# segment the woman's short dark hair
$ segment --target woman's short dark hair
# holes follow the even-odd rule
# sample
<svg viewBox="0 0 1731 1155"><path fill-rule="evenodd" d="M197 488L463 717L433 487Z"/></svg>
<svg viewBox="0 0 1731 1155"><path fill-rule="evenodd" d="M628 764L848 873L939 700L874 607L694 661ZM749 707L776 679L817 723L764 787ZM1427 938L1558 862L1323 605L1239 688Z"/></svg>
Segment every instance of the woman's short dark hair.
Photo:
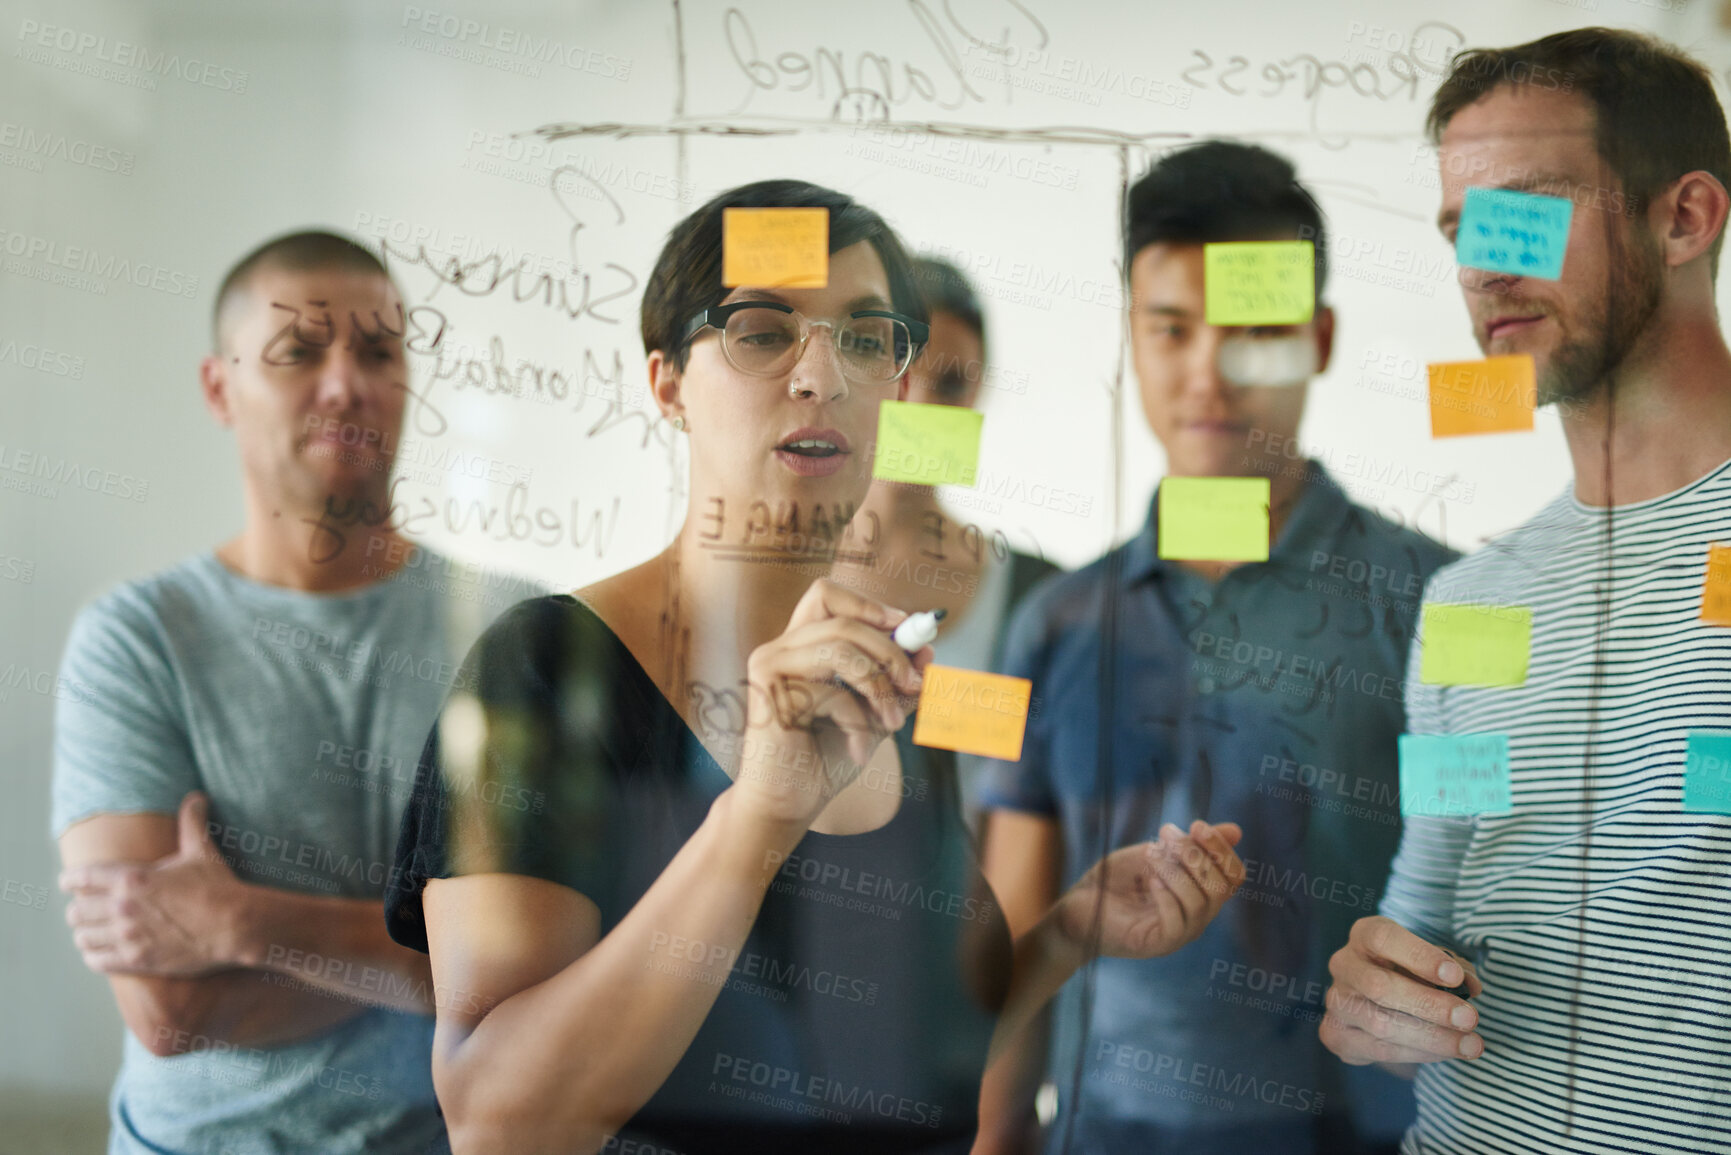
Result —
<svg viewBox="0 0 1731 1155"><path fill-rule="evenodd" d="M1449 73L1434 95L1427 120L1428 134L1435 144L1454 115L1505 85L1580 93L1595 107L1596 152L1621 181L1630 212L1643 210L1648 200L1685 173L1701 169L1731 188L1731 139L1710 72L1701 64L1659 39L1627 30L1593 27L1562 32L1509 48L1468 50L1453 57ZM1724 230L1711 245L1711 267L1716 272Z"/></svg>
<svg viewBox="0 0 1731 1155"><path fill-rule="evenodd" d="M1282 156L1258 146L1223 140L1209 140L1169 152L1131 187L1126 198L1126 239L1123 272L1127 281L1135 255L1148 245L1163 243L1186 245L1267 239L1273 234L1289 234L1314 243L1316 294L1319 301L1326 283L1328 260L1326 227L1322 212L1309 190L1297 180L1295 166Z"/></svg>
<svg viewBox="0 0 1731 1155"><path fill-rule="evenodd" d="M806 182L791 180L767 180L724 191L673 228L646 285L640 312L641 332L646 354L658 349L670 355L675 367L685 368L688 346L684 341L684 327L700 312L723 301L730 290L722 286L722 221L725 208L813 207L829 212L829 249L831 253L867 240L878 254L887 275L893 309L918 320L926 321L926 312L909 257L898 236L877 213L844 194Z"/></svg>
<svg viewBox="0 0 1731 1155"><path fill-rule="evenodd" d="M951 263L940 258L922 256L913 260L914 275L923 297L928 315L946 313L963 322L979 338L983 352L986 345L986 326L982 308L973 287L961 270Z"/></svg>

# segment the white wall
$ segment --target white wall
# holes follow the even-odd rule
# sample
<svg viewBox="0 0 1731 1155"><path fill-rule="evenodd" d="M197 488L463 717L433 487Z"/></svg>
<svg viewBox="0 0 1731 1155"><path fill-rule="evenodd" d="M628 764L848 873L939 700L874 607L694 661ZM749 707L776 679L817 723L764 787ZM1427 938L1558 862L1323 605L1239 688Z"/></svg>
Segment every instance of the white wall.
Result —
<svg viewBox="0 0 1731 1155"><path fill-rule="evenodd" d="M568 266L573 225L581 224L574 291L590 276L592 311L574 320L508 296L465 297L413 267L399 273L410 300L443 309L455 344L568 367L622 364L626 396L549 405L458 391L416 366L430 408L410 410L408 437L432 449L455 444L529 473L529 503L574 520L588 541L549 547L422 523L426 538L463 557L571 587L644 558L668 540L679 507L671 437L632 411L642 371L633 292L601 300L643 280L668 226L701 198L748 179L791 174L849 190L887 215L917 249L945 251L975 272L988 306L1003 389L988 391L983 474L1001 489L976 505L978 519L1071 564L1090 558L1138 524L1162 462L1129 391L1121 457L1112 456L1110 385L1118 368L1117 149L1096 144L987 142L855 127L831 80L791 92L820 47L842 52L851 76L869 51L890 60L894 119L1009 129L1061 126L1143 133L1251 136L1291 154L1331 215L1337 264L1330 295L1342 318L1335 364L1314 389L1304 437L1364 502L1413 517L1432 478L1458 474L1471 496L1425 513L1423 527L1463 547L1522 520L1564 485L1568 469L1553 414L1533 434L1432 443L1422 393L1424 362L1476 356L1433 215L1432 165L1415 146L1433 75L1402 89L1389 51L1413 48L1430 72L1459 43L1511 43L1587 22L1652 29L1698 52L1720 75L1731 54L1704 0L1584 0L1585 7L1533 0L1173 4L983 0L922 4L819 4L758 0L684 0L685 112L712 123L799 128L787 135L692 137L682 174L671 137L572 138L531 156L507 135L552 122L665 124L679 93L672 3L222 3L215 0L0 0L0 449L115 473L117 490L148 484L142 501L61 485L53 497L0 488L0 671L52 672L74 610L114 583L158 569L235 532L240 514L233 450L200 407L195 381L214 284L236 256L276 231L315 223L476 259L493 250ZM52 892L57 867L46 832L51 696L0 686L0 881L0 1088L102 1091L114 1072L120 1027L103 982L80 967ZM38 280L47 243L165 270L156 288L95 276L81 287ZM516 73L462 21L558 41L573 61ZM400 496L505 503L505 486L450 478L404 481ZM184 75L100 64L122 41L179 59ZM1333 83L1306 99L1307 71L1329 61L1355 65L1363 94ZM1018 63L1007 70L969 41L961 27L1014 44ZM1053 486L1091 502L1087 517L1047 497ZM27 347L54 350L50 371L26 367ZM1121 518L1111 521L1114 466L1122 478ZM1375 371L1385 356L1412 375Z"/></svg>

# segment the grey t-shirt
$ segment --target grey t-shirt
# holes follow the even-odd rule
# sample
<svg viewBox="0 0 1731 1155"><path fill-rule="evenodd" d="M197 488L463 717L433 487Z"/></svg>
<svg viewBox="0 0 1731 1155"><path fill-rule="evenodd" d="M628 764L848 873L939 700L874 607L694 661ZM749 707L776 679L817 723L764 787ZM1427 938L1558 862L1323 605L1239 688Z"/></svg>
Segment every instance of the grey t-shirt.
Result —
<svg viewBox="0 0 1731 1155"><path fill-rule="evenodd" d="M63 660L62 675L77 690L57 703L52 801L52 834L96 813L174 813L189 790L210 795L209 833L240 879L309 894L381 900L389 879L399 822L426 737L476 635L506 607L544 591L515 577L480 573L418 548L390 578L355 591L323 596L268 586L234 575L211 552L111 592L77 615ZM314 1152L422 1153L447 1150L429 1073L433 1018L374 1008L325 1033L287 1046L257 1049L196 1042L192 1053L157 1059L129 1031L112 1099L110 1152L245 1155ZM365 971L356 980L356 999L368 999Z"/></svg>

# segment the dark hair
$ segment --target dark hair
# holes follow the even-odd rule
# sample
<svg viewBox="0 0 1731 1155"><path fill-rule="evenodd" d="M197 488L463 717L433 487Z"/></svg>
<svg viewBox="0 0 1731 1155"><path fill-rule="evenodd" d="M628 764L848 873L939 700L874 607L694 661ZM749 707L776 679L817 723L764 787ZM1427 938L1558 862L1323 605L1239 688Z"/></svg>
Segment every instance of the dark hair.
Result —
<svg viewBox="0 0 1731 1155"><path fill-rule="evenodd" d="M722 286L722 210L739 207L812 207L829 211L829 251L833 253L864 240L871 244L885 267L893 309L923 322L926 315L909 256L898 237L877 213L839 192L801 181L769 179L723 192L679 222L670 233L646 285L640 311L640 327L646 354L661 349L683 370L689 346L684 342L684 327L694 316L724 300L730 290Z"/></svg>
<svg viewBox="0 0 1731 1155"><path fill-rule="evenodd" d="M1709 71L1700 63L1656 38L1630 31L1593 27L1562 32L1506 49L1473 49L1455 55L1449 73L1433 97L1426 128L1434 145L1454 115L1502 85L1528 85L1566 92L1579 91L1596 109L1595 141L1597 152L1621 181L1625 195L1635 204L1643 204L1685 173L1701 169L1731 188L1731 140ZM1716 273L1723 231L1710 246L1711 269Z"/></svg>
<svg viewBox="0 0 1731 1155"><path fill-rule="evenodd" d="M236 263L225 276L218 291L212 313L213 347L221 348L224 316L259 271L268 268L297 272L320 270L337 270L365 274L375 274L390 281L389 274L378 256L353 239L329 231L307 230L282 235L261 244Z"/></svg>
<svg viewBox="0 0 1731 1155"><path fill-rule="evenodd" d="M1320 301L1327 276L1327 244L1324 217L1312 194L1297 180L1293 163L1263 147L1212 139L1175 150L1162 158L1128 190L1125 208L1126 219L1124 277L1128 280L1133 259L1146 246L1159 243L1198 244L1274 238L1277 234L1293 234L1315 245L1316 295Z"/></svg>
<svg viewBox="0 0 1731 1155"><path fill-rule="evenodd" d="M942 258L923 256L913 259L913 272L923 297L928 316L942 312L955 317L966 325L979 340L983 351L986 345L986 326L982 308L972 285L959 268Z"/></svg>

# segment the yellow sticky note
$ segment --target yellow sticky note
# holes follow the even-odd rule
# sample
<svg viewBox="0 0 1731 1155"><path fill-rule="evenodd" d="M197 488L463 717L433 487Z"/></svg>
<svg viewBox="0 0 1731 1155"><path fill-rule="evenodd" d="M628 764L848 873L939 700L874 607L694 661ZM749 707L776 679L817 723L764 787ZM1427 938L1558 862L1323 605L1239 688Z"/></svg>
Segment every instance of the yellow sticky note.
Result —
<svg viewBox="0 0 1731 1155"><path fill-rule="evenodd" d="M1158 493L1158 556L1164 559L1223 561L1266 561L1270 551L1270 481L1265 478L1205 477L1169 477L1161 481Z"/></svg>
<svg viewBox="0 0 1731 1155"><path fill-rule="evenodd" d="M1024 679L933 664L925 669L913 736L915 744L1014 762L1020 759L1033 684Z"/></svg>
<svg viewBox="0 0 1731 1155"><path fill-rule="evenodd" d="M1531 607L1428 603L1423 607L1421 681L1426 684L1488 686L1520 686L1526 681L1529 660L1533 617Z"/></svg>
<svg viewBox="0 0 1731 1155"><path fill-rule="evenodd" d="M1428 364L1432 437L1442 437L1533 430L1536 389L1534 364L1531 355L1519 354L1466 362Z"/></svg>
<svg viewBox="0 0 1731 1155"><path fill-rule="evenodd" d="M723 286L821 288L827 286L829 212L822 208L772 208L727 208L723 210Z"/></svg>
<svg viewBox="0 0 1731 1155"><path fill-rule="evenodd" d="M1308 323L1315 307L1314 247L1309 240L1209 243L1204 246L1205 321L1211 325L1279 325Z"/></svg>
<svg viewBox="0 0 1731 1155"><path fill-rule="evenodd" d="M1712 544L1709 550L1700 616L1701 621L1710 625L1731 626L1731 544Z"/></svg>
<svg viewBox="0 0 1731 1155"><path fill-rule="evenodd" d="M932 486L938 485L975 486L983 414L965 407L886 400L880 404L878 433L872 474L874 478Z"/></svg>

